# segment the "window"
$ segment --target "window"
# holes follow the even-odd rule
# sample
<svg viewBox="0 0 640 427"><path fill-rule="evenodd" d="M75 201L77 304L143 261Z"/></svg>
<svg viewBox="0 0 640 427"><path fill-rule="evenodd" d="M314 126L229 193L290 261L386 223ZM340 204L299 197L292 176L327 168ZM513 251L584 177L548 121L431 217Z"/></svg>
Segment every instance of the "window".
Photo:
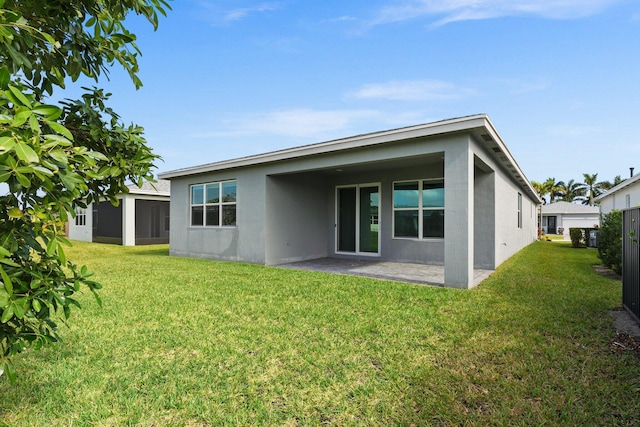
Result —
<svg viewBox="0 0 640 427"><path fill-rule="evenodd" d="M630 194L626 194L625 197L625 206L626 208L630 208L631 206Z"/></svg>
<svg viewBox="0 0 640 427"><path fill-rule="evenodd" d="M517 224L518 228L522 228L522 194L518 192L517 205Z"/></svg>
<svg viewBox="0 0 640 427"><path fill-rule="evenodd" d="M190 205L191 213L191 226L222 227L236 225L236 181L226 181L221 182L193 185L191 187L191 201Z"/></svg>
<svg viewBox="0 0 640 427"><path fill-rule="evenodd" d="M78 226L86 226L86 209L82 208L76 208L75 225Z"/></svg>
<svg viewBox="0 0 640 427"><path fill-rule="evenodd" d="M394 238L409 238L420 239L444 237L444 179L429 179L427 180L395 182L393 186L394 232Z"/></svg>

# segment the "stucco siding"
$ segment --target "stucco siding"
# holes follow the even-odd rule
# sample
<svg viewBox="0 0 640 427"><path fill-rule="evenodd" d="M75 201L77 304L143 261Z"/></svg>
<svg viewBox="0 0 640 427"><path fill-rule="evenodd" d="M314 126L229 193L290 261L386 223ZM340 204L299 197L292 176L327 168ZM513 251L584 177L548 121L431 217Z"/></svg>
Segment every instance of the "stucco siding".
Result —
<svg viewBox="0 0 640 427"><path fill-rule="evenodd" d="M166 173L160 175L171 179L171 255L178 255L269 264L278 264L324 257L337 257L443 265L446 286L466 288L473 286L474 268L492 269L536 239L538 197L486 116L478 115L427 125L385 131L204 165ZM232 227L190 226L190 185L236 180L236 225ZM395 189L399 204L394 208L394 182L404 182ZM206 203L197 208L206 215Z"/></svg>
<svg viewBox="0 0 640 427"><path fill-rule="evenodd" d="M495 237L493 241L495 256L495 268L526 246L534 242L537 238L537 203L530 198L510 176L501 165L497 164L486 152L481 143L472 139L471 144L473 151L480 161L494 171L495 199L494 223L495 229ZM520 193L522 200L521 218L522 222L521 227L518 227L518 197ZM481 243L475 251L481 251L484 247Z"/></svg>
<svg viewBox="0 0 640 427"><path fill-rule="evenodd" d="M327 207L329 192L325 180L317 174L290 174L292 175L268 176L266 183L266 222L265 237L266 264L277 264L324 257L328 255L327 225L330 221Z"/></svg>
<svg viewBox="0 0 640 427"><path fill-rule="evenodd" d="M613 193L603 196L600 201L600 209L602 214L609 213L612 209L621 210L630 207L640 206L640 181L637 181L625 187L624 187ZM633 177L637 179L637 176Z"/></svg>

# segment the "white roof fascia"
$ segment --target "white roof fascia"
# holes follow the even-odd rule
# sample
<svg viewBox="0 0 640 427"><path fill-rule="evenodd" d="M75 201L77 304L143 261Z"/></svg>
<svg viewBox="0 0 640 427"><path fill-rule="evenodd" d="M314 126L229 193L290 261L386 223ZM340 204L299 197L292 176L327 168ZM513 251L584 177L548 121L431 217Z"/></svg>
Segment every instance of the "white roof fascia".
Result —
<svg viewBox="0 0 640 427"><path fill-rule="evenodd" d="M632 177L629 178L624 181L616 186L601 194L594 198L594 201L599 201L606 197L611 195L621 190L625 187L631 185L640 180L640 172Z"/></svg>
<svg viewBox="0 0 640 427"><path fill-rule="evenodd" d="M157 175L161 179L169 179L200 174L285 160L371 146L423 137L428 137L442 134L483 129L487 131L506 157L516 172L514 178L527 189L530 195L541 205L542 201L524 174L486 114L480 114L464 117L366 134L271 152L169 171Z"/></svg>

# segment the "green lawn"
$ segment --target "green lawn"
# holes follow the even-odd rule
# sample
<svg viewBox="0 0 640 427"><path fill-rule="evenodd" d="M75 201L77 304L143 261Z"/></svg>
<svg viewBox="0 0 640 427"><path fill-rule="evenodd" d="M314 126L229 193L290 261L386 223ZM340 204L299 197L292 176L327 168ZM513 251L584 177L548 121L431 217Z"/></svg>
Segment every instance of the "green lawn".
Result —
<svg viewBox="0 0 640 427"><path fill-rule="evenodd" d="M612 348L610 341L616 335L608 310L621 305L621 284L594 274L591 265L598 263L595 250L573 249L566 243L537 242L510 259L477 289L465 291L243 264L168 257L167 246L128 248L77 243L67 252L76 262L88 264L104 287L100 294L105 304L100 309L89 292L82 296L83 309L74 311L68 325L60 327L64 342L42 351L27 351L15 362L19 380L12 385L0 380L0 426L117 426L320 425L637 425L640 421L640 360Z"/></svg>

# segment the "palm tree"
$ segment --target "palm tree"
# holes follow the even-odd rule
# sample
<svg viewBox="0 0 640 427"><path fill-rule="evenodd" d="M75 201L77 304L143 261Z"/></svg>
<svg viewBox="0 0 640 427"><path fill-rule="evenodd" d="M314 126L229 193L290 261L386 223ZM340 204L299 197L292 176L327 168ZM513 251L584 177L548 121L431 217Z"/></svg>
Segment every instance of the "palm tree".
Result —
<svg viewBox="0 0 640 427"><path fill-rule="evenodd" d="M583 173L584 181L583 187L585 200L584 199L583 204L587 204L593 206L593 202L594 198L598 196L602 191L604 183L597 182L597 178L598 174L589 174Z"/></svg>
<svg viewBox="0 0 640 427"><path fill-rule="evenodd" d="M622 179L620 175L618 175L614 178L613 182L608 181L604 181L600 183L601 185L601 189L606 191L616 186L626 180Z"/></svg>
<svg viewBox="0 0 640 427"><path fill-rule="evenodd" d="M561 181L557 183L555 179L550 177L546 180L544 184L546 188L549 195L549 199L550 203L554 203L562 194L562 185L565 184Z"/></svg>
<svg viewBox="0 0 640 427"><path fill-rule="evenodd" d="M534 189L538 194L542 200L544 205L545 203L546 205L546 201L545 197L548 193L549 192L545 183L541 183L536 181L531 181L531 183Z"/></svg>
<svg viewBox="0 0 640 427"><path fill-rule="evenodd" d="M584 197L583 184L576 182L572 179L565 184L562 180L558 184L561 188L561 200L568 202L573 202L577 200L583 200Z"/></svg>

